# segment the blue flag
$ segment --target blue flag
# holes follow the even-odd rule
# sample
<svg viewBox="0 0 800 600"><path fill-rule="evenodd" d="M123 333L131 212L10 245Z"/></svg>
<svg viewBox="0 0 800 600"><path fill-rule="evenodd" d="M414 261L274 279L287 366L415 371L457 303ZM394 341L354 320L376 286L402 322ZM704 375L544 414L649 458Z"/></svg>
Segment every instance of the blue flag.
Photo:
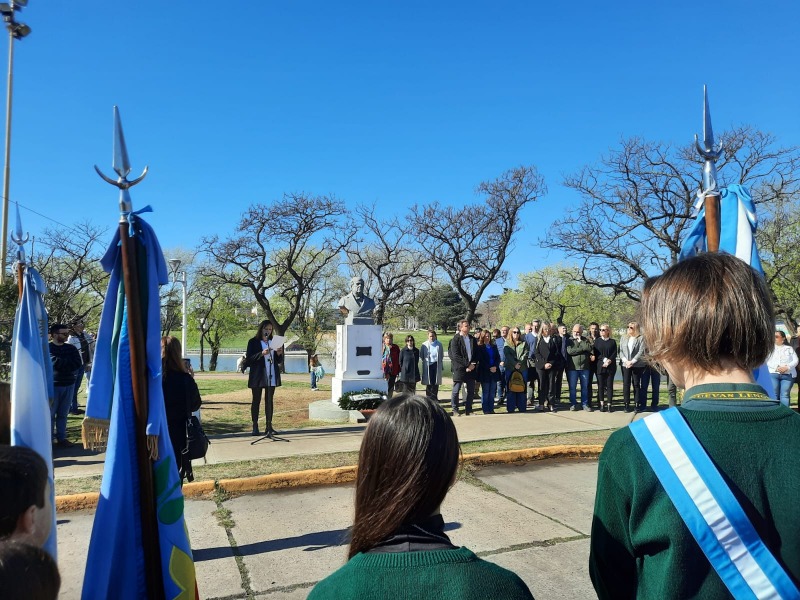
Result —
<svg viewBox="0 0 800 600"><path fill-rule="evenodd" d="M56 560L57 554L52 445L51 403L54 397L52 367L49 350L48 333L48 320L42 297L46 290L44 282L38 272L31 267L24 267L22 296L16 311L12 341L11 396L11 445L29 447L41 455L48 467L49 491L53 508L51 532L44 548Z"/></svg>
<svg viewBox="0 0 800 600"><path fill-rule="evenodd" d="M755 238L757 223L756 209L748 190L740 184L735 184L721 190L720 205L720 244L719 251L733 255L745 262L763 276L764 274L757 248ZM702 204L703 199L699 199L696 206L699 210L695 224L685 241L682 248L679 261L707 250L707 240L704 208ZM774 399L774 387L766 365L762 365L754 374L756 381Z"/></svg>
<svg viewBox="0 0 800 600"><path fill-rule="evenodd" d="M139 475L136 455L135 422L127 310L122 281L122 261L118 230L101 263L110 274L110 282L103 309L89 388L86 415L88 419L109 420L109 434L103 480L89 548L82 596L85 600L113 598L120 600L147 598L144 553L140 524ZM165 597L169 599L194 599L196 590L194 563L184 521L184 503L178 471L168 433L161 382L160 305L158 286L168 281L168 272L160 246L152 228L140 218L132 216L139 274L142 314L145 325L149 412L146 433L158 436L158 459L153 464L160 555Z"/></svg>

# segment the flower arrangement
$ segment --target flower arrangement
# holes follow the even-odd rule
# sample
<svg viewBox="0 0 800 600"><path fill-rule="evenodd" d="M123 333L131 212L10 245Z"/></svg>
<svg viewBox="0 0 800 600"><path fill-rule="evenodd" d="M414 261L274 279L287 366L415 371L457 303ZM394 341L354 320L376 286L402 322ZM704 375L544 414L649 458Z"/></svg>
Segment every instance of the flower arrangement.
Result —
<svg viewBox="0 0 800 600"><path fill-rule="evenodd" d="M343 393L338 402L339 406L344 410L369 410L376 409L386 398L385 392L369 388L362 389L364 390L352 391Z"/></svg>

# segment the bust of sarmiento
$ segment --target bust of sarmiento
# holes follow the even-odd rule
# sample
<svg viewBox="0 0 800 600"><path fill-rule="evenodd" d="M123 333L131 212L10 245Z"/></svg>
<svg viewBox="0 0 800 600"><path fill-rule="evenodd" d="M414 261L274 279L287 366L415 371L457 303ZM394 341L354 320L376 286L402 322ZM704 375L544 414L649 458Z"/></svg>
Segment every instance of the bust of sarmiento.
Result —
<svg viewBox="0 0 800 600"><path fill-rule="evenodd" d="M342 314L346 316L345 324L374 324L373 317L373 312L375 308L375 301L364 294L364 281L361 277L357 276L351 279L351 292L340 299L339 308Z"/></svg>

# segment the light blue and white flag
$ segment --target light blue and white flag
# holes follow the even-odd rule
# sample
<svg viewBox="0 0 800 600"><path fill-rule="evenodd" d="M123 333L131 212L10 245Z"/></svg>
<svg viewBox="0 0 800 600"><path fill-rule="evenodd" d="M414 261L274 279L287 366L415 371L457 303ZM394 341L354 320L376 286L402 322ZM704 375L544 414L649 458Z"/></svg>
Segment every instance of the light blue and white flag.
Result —
<svg viewBox="0 0 800 600"><path fill-rule="evenodd" d="M720 244L719 251L733 255L745 262L763 276L764 274L755 240L757 221L756 208L747 188L739 184L735 184L721 190L720 205ZM698 213L696 222L685 241L680 254L680 261L707 250L707 236L703 198L699 198L695 206ZM763 365L754 372L755 381L763 387L771 397L775 397L773 384L767 366Z"/></svg>
<svg viewBox="0 0 800 600"><path fill-rule="evenodd" d="M43 298L46 288L44 281L34 268L25 266L23 272L22 294L16 311L12 341L11 394L11 445L29 447L41 455L48 467L49 489L52 511L52 525L45 549L55 560L57 556L56 521L54 502L54 480L53 471L51 405L54 397L52 367L49 350L48 331L48 318L44 307Z"/></svg>

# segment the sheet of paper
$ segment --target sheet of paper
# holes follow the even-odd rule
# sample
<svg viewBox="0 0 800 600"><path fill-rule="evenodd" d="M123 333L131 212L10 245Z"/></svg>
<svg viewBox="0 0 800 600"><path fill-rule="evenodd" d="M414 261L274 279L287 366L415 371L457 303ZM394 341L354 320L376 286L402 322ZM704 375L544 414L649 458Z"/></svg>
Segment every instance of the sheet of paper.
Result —
<svg viewBox="0 0 800 600"><path fill-rule="evenodd" d="M286 336L273 335L272 339L269 342L269 346L271 350L276 350L285 344Z"/></svg>

